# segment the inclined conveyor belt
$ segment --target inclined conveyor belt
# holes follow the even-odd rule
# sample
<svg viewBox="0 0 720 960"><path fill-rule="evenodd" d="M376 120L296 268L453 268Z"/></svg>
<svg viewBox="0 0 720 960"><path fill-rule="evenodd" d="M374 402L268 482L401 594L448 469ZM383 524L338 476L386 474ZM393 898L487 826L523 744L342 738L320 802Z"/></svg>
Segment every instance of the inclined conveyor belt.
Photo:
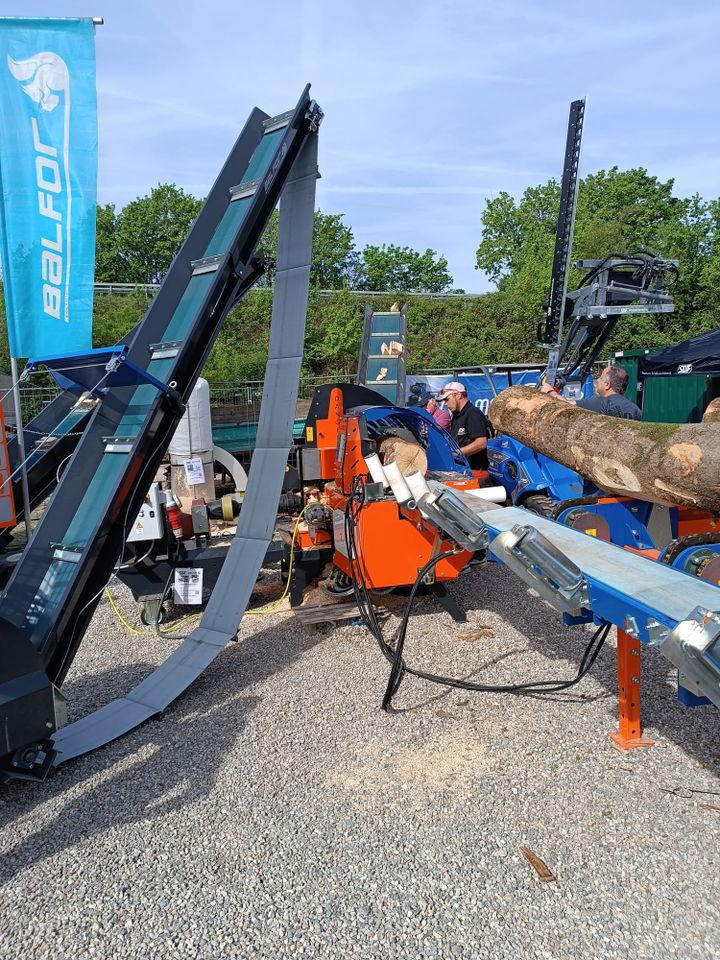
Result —
<svg viewBox="0 0 720 960"><path fill-rule="evenodd" d="M277 264L269 351L257 438L237 531L200 623L162 665L128 694L84 718L62 728L54 735L55 766L111 741L161 712L203 672L212 660L234 639L272 536L292 435L303 349L310 267L317 160L317 137L308 141L294 168L281 200Z"/></svg>
<svg viewBox="0 0 720 960"><path fill-rule="evenodd" d="M519 507L505 507L480 501L471 495L456 493L486 523L491 546L494 537L517 526L532 526L543 534L574 563L581 569L591 587L600 586L605 590L611 590L623 598L631 616L635 607L642 614L673 625L686 619L695 607L702 606L711 610L720 607L720 590L712 584L612 544L560 524Z"/></svg>
<svg viewBox="0 0 720 960"><path fill-rule="evenodd" d="M5 655L0 666L0 752L6 772L24 774L35 745L43 745L46 758L52 753L48 738L63 725L64 699L59 690L97 603L121 553L129 526L161 461L198 376L231 306L261 271L252 254L299 156L308 164L322 113L310 98L307 87L294 110L273 119L254 109L128 350L123 369L137 371L135 385L114 385L111 377L52 498L0 601L0 637ZM300 247L295 232L312 234L312 212L303 226L298 212L296 224L284 219L287 234L285 294L276 291L263 412L253 467L257 479L246 496L246 518L238 536L243 562L235 561L236 572L247 567L250 584L254 582L272 526L291 435L304 330L309 266L289 266ZM217 635L234 634L245 604L237 605L245 589L234 584L225 597L219 595L203 617L202 638L186 644L218 645ZM195 676L199 658L190 656L194 666L176 671L173 696ZM181 661L185 655L179 650L170 660Z"/></svg>
<svg viewBox="0 0 720 960"><path fill-rule="evenodd" d="M572 564L581 572L587 589L586 602L576 604L590 610L596 616L634 633L643 643L653 646L698 685L699 691L720 707L720 640L712 641L713 634L717 637L720 620L720 589L714 584L517 507L501 507L460 491L454 491L460 499L487 527L490 551L501 563L513 562L513 555L508 552L509 536L518 528L531 528L539 532ZM515 563L512 568L531 585L539 587L542 595L544 585L520 564ZM711 644L704 652L695 643L698 639L698 609L700 623L708 625L705 639ZM552 586L546 594L552 603ZM430 481L431 489L439 486Z"/></svg>
<svg viewBox="0 0 720 960"><path fill-rule="evenodd" d="M71 455L76 445L78 436L82 431L92 410L92 405L87 403L77 405L82 391L64 390L23 427L26 459L26 466L31 509L37 506L52 490L58 482L58 474L64 461ZM8 459L11 474L17 522L24 518L24 509L21 479L21 461L18 439L14 436L8 440ZM6 546L12 536L12 528L0 530L0 547Z"/></svg>
<svg viewBox="0 0 720 960"><path fill-rule="evenodd" d="M60 474L73 451L96 405L96 400L88 394L87 387L68 381L58 395L38 412L23 428L28 488L31 510L39 505L52 491L58 483ZM20 470L21 460L18 439L14 436L8 440L8 458L13 479L13 493L17 522L24 518L24 506ZM117 342L120 347L129 345L138 331L139 323ZM13 529L0 529L0 549L6 546L12 537ZM37 360L29 359L21 380L27 379L28 368L36 370L43 366L42 359ZM96 381L103 381L102 371L98 371Z"/></svg>

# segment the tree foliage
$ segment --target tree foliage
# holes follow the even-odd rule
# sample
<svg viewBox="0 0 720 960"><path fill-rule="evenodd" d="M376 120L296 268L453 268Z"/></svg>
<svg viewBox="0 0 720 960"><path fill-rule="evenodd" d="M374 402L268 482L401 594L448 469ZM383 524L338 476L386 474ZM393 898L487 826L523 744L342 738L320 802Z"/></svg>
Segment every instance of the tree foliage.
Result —
<svg viewBox="0 0 720 960"><path fill-rule="evenodd" d="M161 282L203 203L173 184L160 184L147 195L130 202L116 216L113 204L98 208L96 259L96 281L120 281L134 283L157 283Z"/></svg>
<svg viewBox="0 0 720 960"><path fill-rule="evenodd" d="M310 293L303 371L308 374L335 374L353 370L357 363L365 302L380 311L410 292L408 319L410 368L450 368L454 366L545 360L536 343L536 328L549 288L560 187L555 180L526 189L519 201L504 192L487 203L482 218L482 235L476 264L495 280L497 291L477 298L455 297L440 300L421 296L425 292L446 292L452 285L445 258L431 250L419 251L390 244L370 245L359 251L342 214L315 213ZM672 180L662 181L641 168L624 171L613 168L586 177L580 182L573 257L594 258L643 246L680 261L680 278L673 290L677 311L673 314L623 316L606 351L664 345L717 327L720 314L720 200L674 197ZM112 204L98 207L97 227L96 280L146 282L161 280L202 202L166 183L117 212ZM263 289L253 290L229 316L203 372L210 380L259 379L264 374L272 300L272 275ZM96 347L115 343L143 316L150 301L143 291L129 297L95 296L93 340ZM277 253L277 217L274 213L260 245L272 260ZM7 370L7 346L0 335L0 366ZM332 297L320 296L320 289L338 289ZM574 272L569 281L572 289L582 275ZM372 288L392 292L385 296L372 294Z"/></svg>
<svg viewBox="0 0 720 960"><path fill-rule="evenodd" d="M343 214L324 214L319 210L314 212L314 225L312 247L311 286L321 289L339 289L356 284L359 256L355 248L352 230L343 223ZM271 216L258 248L265 256L271 265L261 282L261 286L271 286L274 278L274 265L277 258L278 228L279 216L276 209Z"/></svg>
<svg viewBox="0 0 720 960"><path fill-rule="evenodd" d="M518 345L524 335L523 324L509 312L500 294L494 293L468 299L461 296L440 299L413 296L408 303L408 356L411 369L450 368L456 365L513 362L519 360L539 360L541 356L534 344L526 354L518 355ZM357 365L362 333L364 307L367 302L375 310L389 310L395 295L361 294L345 288L329 296L321 296L316 287L310 291L304 350L303 373L307 375L334 375L354 371ZM273 291L269 288L258 288L249 292L240 304L231 311L203 370L203 375L210 380L230 380L263 379L266 364ZM96 295L94 309L93 342L96 347L114 344L142 318L151 300L141 289L131 296Z"/></svg>
<svg viewBox="0 0 720 960"><path fill-rule="evenodd" d="M440 293L452 288L453 280L447 269L447 259L428 248L423 254L409 247L401 247L391 244L368 245L363 249L361 269L362 277L360 289L380 291L396 291L405 293L418 292L429 292Z"/></svg>
<svg viewBox="0 0 720 960"><path fill-rule="evenodd" d="M122 282L125 278L125 266L118 247L118 217L116 213L114 204L97 205L96 223L95 279L99 282Z"/></svg>
<svg viewBox="0 0 720 960"><path fill-rule="evenodd" d="M598 259L610 253L627 253L640 247L680 261L680 278L673 288L676 310L673 314L626 316L619 321L610 348L616 349L667 344L717 326L717 313L713 319L713 264L717 264L717 202L708 205L697 196L684 199L673 195L674 180L661 181L642 168L621 171L615 167L585 177L579 185L573 252L573 259ZM519 355L531 351L535 333L549 289L560 195L559 183L551 179L546 183L526 190L518 203L506 192L488 201L482 216L482 238L476 254L477 267L485 271L497 285L498 295L511 314L523 322L521 341L517 345ZM571 272L568 288L576 286L583 273Z"/></svg>

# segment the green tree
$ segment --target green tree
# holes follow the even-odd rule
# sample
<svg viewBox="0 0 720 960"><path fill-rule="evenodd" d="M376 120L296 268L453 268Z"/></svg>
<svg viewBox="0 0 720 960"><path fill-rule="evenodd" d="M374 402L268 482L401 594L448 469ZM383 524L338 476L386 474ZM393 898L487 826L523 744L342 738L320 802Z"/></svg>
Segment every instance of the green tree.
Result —
<svg viewBox="0 0 720 960"><path fill-rule="evenodd" d="M124 281L138 283L157 283L162 280L199 211L203 201L192 196L174 184L159 184L147 196L138 198L125 206L117 218L117 242L118 252L124 266Z"/></svg>
<svg viewBox="0 0 720 960"><path fill-rule="evenodd" d="M697 324L702 332L708 331L716 328L720 321L720 199L713 201L707 205L707 220L706 253L698 272L695 304L697 311Z"/></svg>
<svg viewBox="0 0 720 960"><path fill-rule="evenodd" d="M452 287L453 280L447 269L448 265L447 260L429 248L423 253L408 247L382 244L382 246L368 245L363 249L361 270L363 278L358 285L366 290L408 292L430 292L437 293L447 291Z"/></svg>
<svg viewBox="0 0 720 960"><path fill-rule="evenodd" d="M312 248L312 259L310 280L311 286L328 290L338 290L348 286L353 286L357 275L359 256L355 248L352 230L343 223L344 214L324 214L319 210L314 212L314 224ZM271 265L261 282L260 286L271 286L274 276L274 265L277 258L278 228L278 210L272 214L257 250L263 253Z"/></svg>
<svg viewBox="0 0 720 960"><path fill-rule="evenodd" d="M673 290L676 306L676 314L637 315L621 319L609 348L661 345L697 333L701 295L709 251L712 219L709 208L698 196L686 199L673 196L673 180L661 181L642 168L621 171L615 167L588 176L580 182L573 248L573 259L598 259L610 253L626 253L642 247L680 261L680 278ZM526 190L518 203L506 192L488 201L482 216L482 239L477 251L476 264L495 282L504 305L517 320L522 321L518 353L530 352L550 284L560 189L556 180L551 181ZM569 288L577 286L583 274L570 271Z"/></svg>
<svg viewBox="0 0 720 960"><path fill-rule="evenodd" d="M128 295L113 295L95 292L93 312L92 338L94 347L103 347L115 345L143 318L151 302L151 297L140 287Z"/></svg>
<svg viewBox="0 0 720 960"><path fill-rule="evenodd" d="M97 205L96 222L95 282L123 282L126 278L125 268L118 249L118 218L115 212L115 204Z"/></svg>

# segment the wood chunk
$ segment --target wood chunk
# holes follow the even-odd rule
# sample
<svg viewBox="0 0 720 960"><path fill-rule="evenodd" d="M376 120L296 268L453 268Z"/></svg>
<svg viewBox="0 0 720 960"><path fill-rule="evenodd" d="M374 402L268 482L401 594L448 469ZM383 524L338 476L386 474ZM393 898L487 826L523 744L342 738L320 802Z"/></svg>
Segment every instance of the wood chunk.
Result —
<svg viewBox="0 0 720 960"><path fill-rule="evenodd" d="M426 452L419 444L409 442L398 437L390 436L382 440L379 445L380 458L383 464L396 462L401 473L404 476L419 470L423 476L426 474L428 465Z"/></svg>
<svg viewBox="0 0 720 960"><path fill-rule="evenodd" d="M353 600L328 604L316 604L291 608L297 619L304 624L334 623L345 620L354 620L360 618L360 613L354 598Z"/></svg>
<svg viewBox="0 0 720 960"><path fill-rule="evenodd" d="M717 397L709 403L703 414L702 421L704 423L709 423L720 422L720 397Z"/></svg>
<svg viewBox="0 0 720 960"><path fill-rule="evenodd" d="M541 881L545 882L550 882L555 880L555 876L543 860L527 847L523 846L519 848L522 855L533 868Z"/></svg>
<svg viewBox="0 0 720 960"><path fill-rule="evenodd" d="M496 633L490 628L485 626L481 626L478 628L457 633L456 635L459 640L467 642L474 642L486 638L494 638Z"/></svg>

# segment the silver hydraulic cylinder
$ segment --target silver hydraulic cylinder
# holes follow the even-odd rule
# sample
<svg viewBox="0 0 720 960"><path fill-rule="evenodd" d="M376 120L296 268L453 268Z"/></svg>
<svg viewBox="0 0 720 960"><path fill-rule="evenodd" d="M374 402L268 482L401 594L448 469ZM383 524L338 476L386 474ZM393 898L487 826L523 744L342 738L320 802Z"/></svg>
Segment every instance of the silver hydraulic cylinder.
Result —
<svg viewBox="0 0 720 960"><path fill-rule="evenodd" d="M422 514L434 525L465 549L473 552L488 548L488 535L485 523L464 504L449 488L440 491L425 493L419 499L418 506Z"/></svg>

